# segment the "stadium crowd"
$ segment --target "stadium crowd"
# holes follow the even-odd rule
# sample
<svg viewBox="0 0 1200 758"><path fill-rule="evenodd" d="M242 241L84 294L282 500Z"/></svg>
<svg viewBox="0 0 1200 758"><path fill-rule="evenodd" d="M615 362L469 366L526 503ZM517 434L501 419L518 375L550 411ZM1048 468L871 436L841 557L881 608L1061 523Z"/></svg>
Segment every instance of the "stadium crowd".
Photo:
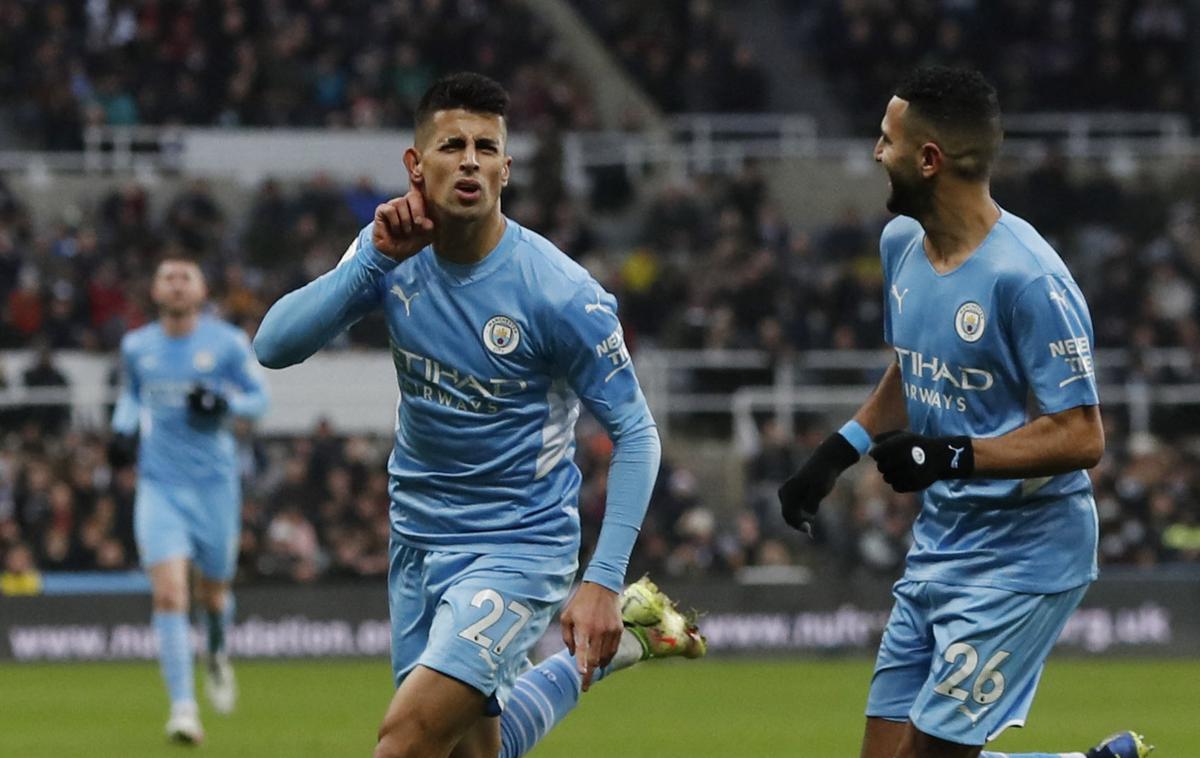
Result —
<svg viewBox="0 0 1200 758"><path fill-rule="evenodd" d="M392 2L309 0L194 0L190 2L95 0L88 2L0 0L0 99L18 131L32 146L55 150L80 149L83 125L125 126L171 124L240 126L407 127L420 96L440 73L469 68L505 81L513 98L513 119L529 128L545 119L578 128L592 125L593 113L586 83L557 59L546 26L517 0L399 0Z"/></svg>
<svg viewBox="0 0 1200 758"><path fill-rule="evenodd" d="M685 348L756 347L781 358L798 349L880 347L882 309L877 241L883 218L862 218L850 208L828 226L809 229L788 221L768 196L761 169L749 162L735 175L699 176L686 185L671 185L644 202L643 228L635 245L613 250L576 200L552 192L550 201L516 188L507 207L513 218L540 231L586 265L619 297L630 344ZM0 348L28 347L40 341L52 348L115 349L123 332L144 322L152 311L145 294L153 261L165 250L182 250L198 258L206 270L217 311L252 334L267 305L283 293L328 269L385 194L365 181L342 187L322 174L297 187L265 181L242 218L227 218L203 180L193 181L166 204L163 214L152 214L146 189L132 183L113 191L93 208L68 208L59 222L35 229L18 198L0 183ZM995 194L1002 206L1031 220L1055 243L1093 304L1098 347L1181 347L1200 357L1200 184L1186 167L1170 183L1147 178L1133 191L1099 170L1080 176L1053 150L1031 171L996 177ZM381 320L368 320L351 331L344 344L379 346L387 343ZM1194 380L1200 373L1196 359L1169 372L1151 367L1156 380ZM1128 372L1105 377L1124 381Z"/></svg>
<svg viewBox="0 0 1200 758"><path fill-rule="evenodd" d="M597 122L587 82L558 54L547 26L517 0L399 0L390 3L277 0L195 0L183 3L95 0L85 3L0 0L0 113L30 145L55 150L80 148L83 126L157 124L354 127L407 126L420 93L440 72L473 69L504 80L513 95L513 121L528 127L547 121L563 128L593 128ZM922 63L968 64L981 68L1001 88L1007 112L1091 110L1182 112L1200 116L1195 70L1186 57L1194 42L1192 10L1182 0L1037 1L1031 0L828 0L796 5L800 43L857 130L875 131L879 103L886 100L897 71ZM769 109L770 77L794 75L760 60L712 0L570 1L642 88L666 113L759 112Z"/></svg>
<svg viewBox="0 0 1200 758"><path fill-rule="evenodd" d="M1180 112L1200 116L1196 96L1196 72L1188 54L1195 46L1193 6L1180 0L1058 0L1049 3L1032 0L831 0L812 4L805 49L812 50L822 73L861 131L876 132L878 104L886 100L898 71L920 64L970 65L985 72L1003 94L1004 109L1009 113L1086 110Z"/></svg>
<svg viewBox="0 0 1200 758"><path fill-rule="evenodd" d="M718 3L708 0L571 0L630 74L659 107L669 113L753 113L766 110L768 105L768 70L757 59L753 49L720 14Z"/></svg>

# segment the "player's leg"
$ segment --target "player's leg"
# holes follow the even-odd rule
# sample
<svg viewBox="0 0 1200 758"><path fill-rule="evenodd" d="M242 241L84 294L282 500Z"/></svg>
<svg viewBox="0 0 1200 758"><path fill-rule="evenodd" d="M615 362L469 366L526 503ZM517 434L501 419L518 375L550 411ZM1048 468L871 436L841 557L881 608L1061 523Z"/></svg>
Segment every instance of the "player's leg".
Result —
<svg viewBox="0 0 1200 758"><path fill-rule="evenodd" d="M215 711L221 714L229 714L235 709L237 697L236 677L226 648L226 633L231 625L235 609L235 603L229 582L210 579L201 575L197 582L199 602L203 608L206 624L205 692Z"/></svg>
<svg viewBox="0 0 1200 758"><path fill-rule="evenodd" d="M893 586L894 605L882 637L868 696L865 727L860 758L894 758L908 730L910 712L918 694L926 681L934 652L934 635L929 619L930 602L926 583L901 580Z"/></svg>
<svg viewBox="0 0 1200 758"><path fill-rule="evenodd" d="M413 564L409 548L402 548L395 552L390 578L393 614L394 664L401 692L409 692L411 675L405 668L412 665L414 673L426 669L482 694L482 702L472 697L462 708L446 709L407 725L389 715L381 732L381 747L393 750L408 750L412 740L427 739L429 755L440 754L443 739L457 740L454 758L494 758L499 748L499 724L494 717L500 714L521 670L527 665L527 652L545 631L554 613L566 598L575 569L574 561L552 561L529 555L482 555L424 552L419 573L404 563ZM396 647L413 648L406 640L413 638L411 609L397 614L396 608L413 608L416 603L397 603L412 585L421 585L425 606L434 605L424 648L415 662L410 663L410 654ZM397 703L397 710L412 720L423 703L414 697L414 703ZM453 719L459 715L474 716L475 722L464 725ZM431 675L423 674L419 682L428 683ZM471 710L481 702L484 708Z"/></svg>
<svg viewBox="0 0 1200 758"><path fill-rule="evenodd" d="M152 586L153 626L158 644L160 670L169 695L171 710L166 729L169 739L185 742L199 742L203 736L195 700L190 630L188 619L188 561L192 552L185 519L165 490L152 482L140 480L135 501L135 536L142 565L146 568Z"/></svg>
<svg viewBox="0 0 1200 758"><path fill-rule="evenodd" d="M867 716L866 723L860 754L860 758L892 758L903 739L908 725L908 721L899 721Z"/></svg>
<svg viewBox="0 0 1200 758"><path fill-rule="evenodd" d="M621 610L625 626L617 653L612 662L595 676L594 683L641 661L669 657L699 658L706 653L706 644L693 619L678 611L672 601L647 578L643 578L624 589L621 596ZM517 680L500 721L502 745L500 758L517 758L525 754L570 712L578 702L581 694L581 680L574 658L564 649L527 671Z"/></svg>
<svg viewBox="0 0 1200 758"><path fill-rule="evenodd" d="M936 649L927 679L916 698L909 717L912 723L896 755L905 758L929 755L971 758L980 754L984 745L1009 727L1023 725L1029 713L1045 660L1065 624L1084 595L1086 586L1050 595L1025 594L987 588L927 583Z"/></svg>
<svg viewBox="0 0 1200 758"><path fill-rule="evenodd" d="M205 662L205 691L215 711L222 714L231 713L236 705L237 694L236 677L227 651L226 637L236 606L230 585L235 574L240 528L241 493L237 481L215 481L209 487L181 492L179 497L184 498L194 547L194 561L200 575L197 585L197 595L204 616L207 640Z"/></svg>
<svg viewBox="0 0 1200 758"><path fill-rule="evenodd" d="M449 755L466 735L474 730L472 741L479 740L481 729L475 729L482 720L496 731L495 720L484 717L489 697L473 686L419 664L408 673L394 695L380 728L373 758L443 758ZM498 753L499 741L497 734L491 745L490 758Z"/></svg>

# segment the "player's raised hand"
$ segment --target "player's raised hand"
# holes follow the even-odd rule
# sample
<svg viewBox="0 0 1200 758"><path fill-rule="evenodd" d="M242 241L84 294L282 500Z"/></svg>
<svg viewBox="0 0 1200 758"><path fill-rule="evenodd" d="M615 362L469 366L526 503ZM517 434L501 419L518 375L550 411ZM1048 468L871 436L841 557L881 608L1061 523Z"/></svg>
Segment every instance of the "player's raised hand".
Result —
<svg viewBox="0 0 1200 758"><path fill-rule="evenodd" d="M583 691L587 691L596 670L608 665L616 654L624 627L618 607L619 595L606 587L590 582L583 582L573 598L569 602L560 619L564 643L576 660L577 668L582 678L581 685Z"/></svg>
<svg viewBox="0 0 1200 758"><path fill-rule="evenodd" d="M401 261L413 256L433 241L434 223L427 213L423 196L418 188L414 188L401 197L395 198L377 206L372 230L372 243L379 252L397 261Z"/></svg>
<svg viewBox="0 0 1200 758"><path fill-rule="evenodd" d="M780 487L778 494L783 518L791 527L812 535L812 525L822 500L831 492L838 477L844 470L855 463L860 457L856 449L839 433L834 433L823 441L795 474Z"/></svg>

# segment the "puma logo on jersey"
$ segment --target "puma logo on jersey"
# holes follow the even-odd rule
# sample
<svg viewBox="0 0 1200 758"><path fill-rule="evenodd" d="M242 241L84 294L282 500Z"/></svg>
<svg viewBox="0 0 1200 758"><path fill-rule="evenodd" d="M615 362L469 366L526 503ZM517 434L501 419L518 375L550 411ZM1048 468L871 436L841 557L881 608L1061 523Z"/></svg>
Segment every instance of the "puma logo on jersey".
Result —
<svg viewBox="0 0 1200 758"><path fill-rule="evenodd" d="M411 296L407 295L401 287L397 284L392 286L391 292L399 298L404 303L406 316L411 316L411 304L414 299L419 296L420 292L414 292Z"/></svg>
<svg viewBox="0 0 1200 758"><path fill-rule="evenodd" d="M616 314L612 309L600 302L600 293L596 292L597 302L585 304L585 314L591 314L597 312L601 312L606 313L614 318L617 318Z"/></svg>
<svg viewBox="0 0 1200 758"><path fill-rule="evenodd" d="M891 294L896 300L899 314L902 314L903 310L903 300L909 291L909 288L905 288L903 292L900 292L894 283L891 288Z"/></svg>
<svg viewBox="0 0 1200 758"><path fill-rule="evenodd" d="M948 445L949 449L954 453L950 463L950 469L958 469L960 456L964 451L966 447L955 447L951 445Z"/></svg>

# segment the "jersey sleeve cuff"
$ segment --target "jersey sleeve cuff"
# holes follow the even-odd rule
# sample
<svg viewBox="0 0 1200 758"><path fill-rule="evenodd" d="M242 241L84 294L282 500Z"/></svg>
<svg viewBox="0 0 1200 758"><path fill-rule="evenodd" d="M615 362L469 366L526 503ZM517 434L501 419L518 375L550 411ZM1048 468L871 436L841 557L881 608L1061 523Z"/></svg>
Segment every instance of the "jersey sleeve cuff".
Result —
<svg viewBox="0 0 1200 758"><path fill-rule="evenodd" d="M379 252L373 243L372 238L373 221L361 230L358 239L358 250L356 257L365 267L374 273L381 274L386 274L397 266L399 262Z"/></svg>
<svg viewBox="0 0 1200 758"><path fill-rule="evenodd" d="M582 581L589 582L600 585L618 594L622 591L624 578L623 573L609 567L591 564L584 573Z"/></svg>

